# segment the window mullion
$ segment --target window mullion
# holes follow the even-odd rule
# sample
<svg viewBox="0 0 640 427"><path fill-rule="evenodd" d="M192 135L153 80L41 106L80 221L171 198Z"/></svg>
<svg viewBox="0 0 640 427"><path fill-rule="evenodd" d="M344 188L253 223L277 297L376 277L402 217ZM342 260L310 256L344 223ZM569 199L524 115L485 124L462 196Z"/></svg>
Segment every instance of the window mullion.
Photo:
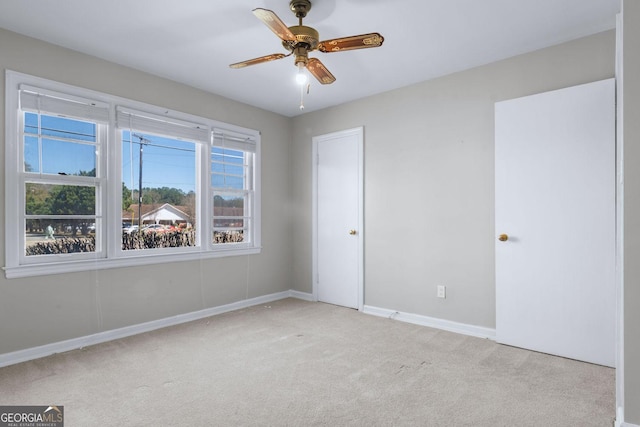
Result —
<svg viewBox="0 0 640 427"><path fill-rule="evenodd" d="M212 250L212 243L209 237L212 233L211 226L211 216L210 212L213 212L212 199L213 201L213 194L210 183L211 167L209 160L211 157L211 140L207 144L203 144L199 147L197 161L198 159L198 177L196 189L198 196L196 202L197 221L196 224L196 233L197 245L207 251Z"/></svg>

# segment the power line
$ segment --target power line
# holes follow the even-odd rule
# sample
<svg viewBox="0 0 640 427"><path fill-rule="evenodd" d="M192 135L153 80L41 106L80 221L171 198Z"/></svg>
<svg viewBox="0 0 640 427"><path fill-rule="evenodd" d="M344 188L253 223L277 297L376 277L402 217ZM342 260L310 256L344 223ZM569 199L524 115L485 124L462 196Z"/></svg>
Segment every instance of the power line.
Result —
<svg viewBox="0 0 640 427"><path fill-rule="evenodd" d="M196 150L194 149L183 148L177 147L173 147L155 143L149 142L144 144L144 145L149 146L161 148L170 149L180 151L192 152L196 152ZM140 144L140 142L134 141L130 139L128 142L132 144Z"/></svg>
<svg viewBox="0 0 640 427"><path fill-rule="evenodd" d="M97 136L94 134L90 134L60 129L40 127L35 126L31 125L25 125L25 133L41 136L45 136L62 137L65 135L70 135L90 137L94 138ZM27 129L39 129L42 131L48 131L55 132L63 135L43 135L42 132L38 133L39 132L28 132Z"/></svg>

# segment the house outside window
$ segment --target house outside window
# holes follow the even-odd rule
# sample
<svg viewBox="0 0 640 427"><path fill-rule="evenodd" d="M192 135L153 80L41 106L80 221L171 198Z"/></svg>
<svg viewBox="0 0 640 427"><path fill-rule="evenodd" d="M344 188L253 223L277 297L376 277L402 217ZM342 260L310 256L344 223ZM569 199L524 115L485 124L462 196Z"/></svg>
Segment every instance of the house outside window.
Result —
<svg viewBox="0 0 640 427"><path fill-rule="evenodd" d="M8 278L44 274L254 253L260 252L260 132L121 98L58 83L7 70L6 113L6 247L15 247L17 251L6 251L5 273Z"/></svg>

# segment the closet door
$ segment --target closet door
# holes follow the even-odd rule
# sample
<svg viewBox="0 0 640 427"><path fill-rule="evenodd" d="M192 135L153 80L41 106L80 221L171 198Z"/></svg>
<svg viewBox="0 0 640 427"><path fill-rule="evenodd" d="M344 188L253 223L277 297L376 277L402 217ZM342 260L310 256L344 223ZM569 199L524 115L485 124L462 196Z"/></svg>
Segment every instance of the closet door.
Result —
<svg viewBox="0 0 640 427"><path fill-rule="evenodd" d="M614 79L593 83L497 103L495 108L496 130L495 152L496 172L496 330L497 342L613 367L615 363L615 119Z"/></svg>

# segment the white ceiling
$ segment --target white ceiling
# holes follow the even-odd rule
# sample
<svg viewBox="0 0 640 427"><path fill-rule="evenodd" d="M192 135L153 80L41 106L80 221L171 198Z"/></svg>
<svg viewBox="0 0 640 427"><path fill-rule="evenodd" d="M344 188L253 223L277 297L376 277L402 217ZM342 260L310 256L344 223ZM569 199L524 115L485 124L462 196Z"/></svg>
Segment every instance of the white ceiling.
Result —
<svg viewBox="0 0 640 427"><path fill-rule="evenodd" d="M288 116L299 115L300 88L294 82L295 69L292 57L241 69L229 69L228 64L273 53L287 53L276 36L250 12L257 7L273 10L287 25L297 25L297 20L289 8L289 0L90 0L1 0L0 5L0 27L183 83L239 101ZM312 52L309 57L318 57L338 79L331 85L321 85L313 79L309 94L305 96L305 112L313 111L415 83L613 28L620 0L312 0L313 6L303 24L317 28L321 40L379 31L385 38L383 47L336 53Z"/></svg>

